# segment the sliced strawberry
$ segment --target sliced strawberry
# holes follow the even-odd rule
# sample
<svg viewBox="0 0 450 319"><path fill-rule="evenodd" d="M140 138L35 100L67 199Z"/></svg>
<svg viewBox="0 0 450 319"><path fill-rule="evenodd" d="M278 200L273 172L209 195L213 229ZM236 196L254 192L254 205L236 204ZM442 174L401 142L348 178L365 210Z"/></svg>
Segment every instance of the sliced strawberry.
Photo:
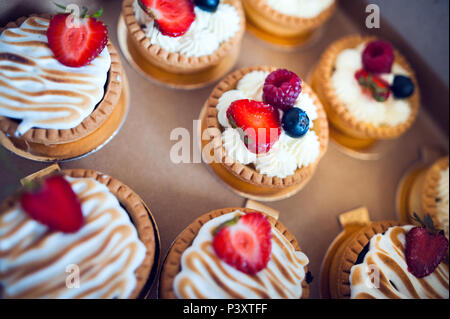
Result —
<svg viewBox="0 0 450 319"><path fill-rule="evenodd" d="M33 219L47 226L51 229L67 233L72 233L77 231L83 226L83 216L80 203L69 182L63 177L59 175L55 175L45 179L36 189L29 191L24 191L20 197L20 203L25 212Z"/></svg>
<svg viewBox="0 0 450 319"><path fill-rule="evenodd" d="M390 86L387 82L378 76L367 71L362 69L355 73L355 77L361 87L362 87L363 91L372 97L378 102L382 102L386 101L389 97L391 93Z"/></svg>
<svg viewBox="0 0 450 319"><path fill-rule="evenodd" d="M47 31L48 45L58 61L67 66L72 67L80 67L88 64L100 54L108 43L108 32L106 26L100 21L93 17L85 18L79 18L77 23L76 19L73 15L67 14L57 14L51 20Z"/></svg>
<svg viewBox="0 0 450 319"><path fill-rule="evenodd" d="M252 100L245 100L234 101L227 110L227 116L229 121L233 127L242 129L244 136L244 142L248 149L255 154L259 154L268 152L276 141L277 142L281 133L281 127L279 109L265 103Z"/></svg>
<svg viewBox="0 0 450 319"><path fill-rule="evenodd" d="M229 221L218 227L213 240L213 248L218 257L226 263L244 273L253 275L266 268L270 260L272 244L271 243L271 224L263 214L254 212L241 216Z"/></svg>
<svg viewBox="0 0 450 319"><path fill-rule="evenodd" d="M415 219L422 224L422 227L413 227L406 235L406 239L405 252L408 269L412 274L419 278L422 278L431 274L446 257L449 245L449 243L443 232L435 229L432 219L428 214L423 222L416 214Z"/></svg>
<svg viewBox="0 0 450 319"><path fill-rule="evenodd" d="M178 37L184 35L188 30L195 19L194 4L192 0L139 0L141 7L152 17L156 20L159 29L162 34L173 37Z"/></svg>

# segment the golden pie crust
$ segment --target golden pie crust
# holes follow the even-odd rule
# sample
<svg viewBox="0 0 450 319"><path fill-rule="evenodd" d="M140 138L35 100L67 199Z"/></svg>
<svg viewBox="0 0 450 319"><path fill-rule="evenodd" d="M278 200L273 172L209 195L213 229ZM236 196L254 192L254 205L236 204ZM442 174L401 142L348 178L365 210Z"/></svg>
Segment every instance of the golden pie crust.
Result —
<svg viewBox="0 0 450 319"><path fill-rule="evenodd" d="M23 135L19 138L27 142L47 145L58 144L64 144L78 140L90 134L101 126L111 114L119 100L122 89L122 82L118 79L123 78L122 73L122 67L119 55L112 43L109 40L107 45L111 58L111 65L108 76L104 97L95 108L94 111L77 126L71 129L64 129L62 130L52 129L32 128ZM0 130L8 136L14 136L18 125L17 122L9 118L0 117ZM46 19L51 19L51 15L44 14L40 15L32 14L32 15L20 18L13 22L8 23L5 27L0 28L0 33L9 28L18 28L28 17L38 17Z"/></svg>
<svg viewBox="0 0 450 319"><path fill-rule="evenodd" d="M442 224L441 226L438 219L438 213L436 203L436 199L438 196L438 192L437 190L441 176L441 172L445 170L449 167L449 156L438 160L430 167L426 173L424 181L422 188L421 197L421 201L423 212L431 216L435 225L442 228Z"/></svg>
<svg viewBox="0 0 450 319"><path fill-rule="evenodd" d="M374 222L358 231L357 231L345 240L336 252L330 265L329 282L330 287L329 287L331 298L336 299L347 299L351 297L350 275L351 269L355 264L359 255L370 241L372 237L378 234L383 233L393 226L401 226L400 222L392 221L384 221L380 222Z"/></svg>
<svg viewBox="0 0 450 319"><path fill-rule="evenodd" d="M415 120L418 114L420 102L420 91L414 71L402 54L395 50L395 62L402 66L409 74L415 86L415 93L408 99L411 109L411 113L409 119L405 122L395 126L376 126L356 120L339 99L336 93L331 80L335 65L335 61L340 52L349 48L354 48L360 45L377 39L376 37L366 37L358 35L352 35L343 38L333 43L323 54L314 72L312 82L312 86L321 100L327 112L327 115L331 123L341 131L356 138L366 139L370 138L375 139L393 139L405 133L411 126Z"/></svg>
<svg viewBox="0 0 450 319"><path fill-rule="evenodd" d="M305 18L287 15L276 10L267 4L266 0L242 0L248 19L255 25L269 33L283 37L296 37L310 33L325 23L332 15L336 8L336 0L326 9L324 10L317 16L312 18Z"/></svg>
<svg viewBox="0 0 450 319"><path fill-rule="evenodd" d="M161 271L159 286L159 297L163 299L177 299L173 287L173 282L176 276L181 270L181 257L185 250L191 246L202 226L209 221L215 218L238 210L247 213L255 212L255 210L246 208L228 208L215 210L198 218L181 233L172 245L169 251ZM284 225L270 216L266 216L269 220L272 226L279 230L290 242L292 244L296 251L302 251L296 239L287 229ZM305 279L302 283L303 294L301 299L307 299L309 296L309 286ZM307 267L305 267L305 273L309 272L308 271Z"/></svg>
<svg viewBox="0 0 450 319"><path fill-rule="evenodd" d="M199 57L191 57L178 53L170 52L155 44L151 44L138 22L135 15L133 4L135 0L123 0L122 12L127 28L132 40L142 55L151 63L162 69L173 73L186 74L200 72L217 65L238 46L239 48L245 31L245 15L240 0L227 0L224 2L234 6L240 17L240 29L232 38L222 44L213 54Z"/></svg>
<svg viewBox="0 0 450 319"><path fill-rule="evenodd" d="M127 186L118 180L93 170L81 169L70 169L61 171L64 175L76 178L90 178L94 179L98 182L104 184L118 200L130 217L138 233L139 238L146 248L146 255L142 264L135 270L136 282L136 287L128 298L133 299L138 298L148 279L153 266L155 257L156 245L153 226L146 209L139 196L135 193ZM0 206L0 211L6 210L17 204L17 194L6 199Z"/></svg>
<svg viewBox="0 0 450 319"><path fill-rule="evenodd" d="M206 103L207 107L207 128L214 128L217 130L211 130L210 141L213 141L215 156L226 169L234 175L244 181L254 185L277 188L283 188L295 185L301 184L309 179L313 174L320 160L327 150L329 135L327 118L323 107L320 101L310 87L304 81L302 85L303 92L305 92L313 99L317 109L318 118L314 122L313 130L317 133L320 143L320 154L314 163L308 166L297 169L293 175L284 178L272 177L260 173L250 165L244 165L230 158L227 154L225 148L222 144L221 133L223 129L220 124L217 117L218 111L216 108L219 99L225 92L235 89L238 82L247 74L256 71L273 72L278 68L267 66L261 66L239 69L228 76L215 87Z"/></svg>

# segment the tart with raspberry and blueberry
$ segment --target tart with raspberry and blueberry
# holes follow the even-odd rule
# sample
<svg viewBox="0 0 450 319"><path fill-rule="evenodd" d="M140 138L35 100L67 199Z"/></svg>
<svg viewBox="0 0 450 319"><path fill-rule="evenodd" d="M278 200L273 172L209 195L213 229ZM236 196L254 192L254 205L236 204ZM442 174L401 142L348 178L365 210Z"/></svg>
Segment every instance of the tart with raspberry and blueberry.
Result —
<svg viewBox="0 0 450 319"><path fill-rule="evenodd" d="M435 228L431 217L428 215L422 220L415 214L419 226L405 225L392 221L374 222L354 233L340 244L331 262L329 276L329 289L331 298L347 299L449 299L449 269L447 256L448 246L448 240L445 236L443 231Z"/></svg>
<svg viewBox="0 0 450 319"><path fill-rule="evenodd" d="M27 181L24 186L0 205L0 263L1 267L0 286L0 298L27 299L76 299L81 298L94 299L122 299L144 297L147 293L152 279L151 272L155 264L156 250L155 234L150 214L142 200L130 188L114 178L92 170L74 169L48 174L37 172L40 176Z"/></svg>
<svg viewBox="0 0 450 319"><path fill-rule="evenodd" d="M229 174L246 188L261 194L274 189L287 189L293 187L301 188L307 183L314 173L319 162L326 151L328 143L328 123L322 105L311 88L292 71L265 66L240 69L231 74L216 86L206 103L206 114L204 118L204 144L211 144L213 165L224 167Z"/></svg>
<svg viewBox="0 0 450 319"><path fill-rule="evenodd" d="M248 0L242 0L248 21L259 30L261 30L270 35L275 39L279 38L289 40L293 40L299 44L305 41L331 17L336 7L337 0Z"/></svg>
<svg viewBox="0 0 450 319"><path fill-rule="evenodd" d="M228 56L238 54L245 29L245 17L240 0L124 0L122 10L123 17L133 44L146 61L160 69L173 74L193 74L212 69Z"/></svg>
<svg viewBox="0 0 450 319"><path fill-rule="evenodd" d="M0 93L2 97L0 105L0 133L13 145L21 150L31 154L59 160L80 156L98 147L99 141L107 142L119 126L124 117L122 93L123 77L120 59L116 50L108 38L108 29L99 18L100 13L91 15L83 11L82 15L77 17L69 13L23 17L0 29Z"/></svg>
<svg viewBox="0 0 450 319"><path fill-rule="evenodd" d="M273 218L256 211L245 208L228 208L213 211L198 218L180 234L173 244L167 256L161 272L159 291L159 298L170 299L292 299L309 298L309 283L312 278L307 268L309 262L308 258L301 250L298 243L292 234L279 222Z"/></svg>
<svg viewBox="0 0 450 319"><path fill-rule="evenodd" d="M330 123L339 132L356 139L372 141L397 138L409 129L417 117L420 103L420 92L414 71L404 57L389 42L377 38L355 35L343 38L333 43L323 54L313 74L312 85L325 107Z"/></svg>

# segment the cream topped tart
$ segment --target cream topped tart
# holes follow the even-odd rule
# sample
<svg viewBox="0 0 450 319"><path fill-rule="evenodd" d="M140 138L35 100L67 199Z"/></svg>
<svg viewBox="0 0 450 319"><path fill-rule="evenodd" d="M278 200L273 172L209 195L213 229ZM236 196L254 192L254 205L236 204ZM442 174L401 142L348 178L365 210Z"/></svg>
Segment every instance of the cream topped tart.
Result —
<svg viewBox="0 0 450 319"><path fill-rule="evenodd" d="M334 0L265 0L268 5L275 10L286 15L291 16L302 18L314 18L327 9L334 3Z"/></svg>
<svg viewBox="0 0 450 319"><path fill-rule="evenodd" d="M369 247L362 263L356 265L352 267L350 276L351 292L351 298L361 298L365 299L370 298L408 299L449 298L449 289L448 282L449 276L448 265L442 263L429 275L423 278L418 278L408 270L407 260L405 256L406 234L415 226L398 226L389 228L385 233L375 235L370 241ZM369 284L374 277L373 270L376 269L380 276L376 283L379 287Z"/></svg>
<svg viewBox="0 0 450 319"><path fill-rule="evenodd" d="M389 42L372 37L348 36L335 42L324 52L319 63L314 72L312 84L318 94L326 109L328 117L335 128L349 136L362 139L391 139L400 136L411 126L418 114L420 94L416 78L414 72L404 57Z"/></svg>
<svg viewBox="0 0 450 319"><path fill-rule="evenodd" d="M145 220L146 211L135 195L125 186L107 176L87 171L72 171L64 175L56 175L47 177L32 190L25 189L16 197L11 198L3 204L0 215L0 297L8 298L136 298L141 291L149 275L154 255L154 235L141 233L143 227L152 230L150 220ZM122 194L117 192L118 187L125 191L128 199L124 199Z"/></svg>
<svg viewBox="0 0 450 319"><path fill-rule="evenodd" d="M190 73L203 71L216 65L239 46L245 29L245 20L240 1L236 0L195 1L189 0L124 0L123 7L125 21L133 39L139 50L150 62L167 71L177 73Z"/></svg>
<svg viewBox="0 0 450 319"><path fill-rule="evenodd" d="M309 261L307 257L299 248L295 240L279 222L274 222L261 213L245 209L228 209L213 212L201 218L188 228L175 243L175 250L170 251L162 272L161 285L161 298L197 299L294 299L307 298L309 294L308 284L309 278L307 267ZM181 241L186 243L185 247L181 248Z"/></svg>
<svg viewBox="0 0 450 319"><path fill-rule="evenodd" d="M294 73L288 70L267 67L240 70L229 76L213 92L209 101L209 123L220 130L220 134L215 134L216 144L215 155L221 157L220 161L234 174L253 184L271 184L276 187L271 181L282 180L282 187L301 183L311 176L320 159L326 150L328 139L328 130L326 118L322 106L312 90Z"/></svg>
<svg viewBox="0 0 450 319"><path fill-rule="evenodd" d="M0 30L0 95L0 129L8 136L30 143L37 143L47 145L69 143L80 139L90 134L103 125L112 113L119 100L122 84L120 59L115 49L109 41L106 26L99 20L93 17L79 17L79 28L76 27L74 16L70 14L57 14L53 16L46 15L21 18Z"/></svg>

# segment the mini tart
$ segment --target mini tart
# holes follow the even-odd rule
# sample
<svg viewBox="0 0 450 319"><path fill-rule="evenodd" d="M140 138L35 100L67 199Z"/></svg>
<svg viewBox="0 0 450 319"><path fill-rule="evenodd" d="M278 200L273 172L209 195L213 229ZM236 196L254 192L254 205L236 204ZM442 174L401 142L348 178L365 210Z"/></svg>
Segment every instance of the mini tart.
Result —
<svg viewBox="0 0 450 319"><path fill-rule="evenodd" d="M122 13L129 33L134 44L141 54L151 63L160 68L172 73L187 74L200 72L217 65L237 47L239 48L245 31L245 15L240 0L226 0L225 3L232 5L236 10L240 17L240 29L232 38L222 44L213 54L199 57L189 57L183 54L170 52L155 44L151 44L149 39L145 34L136 18L133 6L134 0L123 0Z"/></svg>
<svg viewBox="0 0 450 319"><path fill-rule="evenodd" d="M102 126L114 109L119 100L122 89L122 82L118 79L123 78L122 73L122 67L119 55L112 43L108 41L107 47L111 57L111 65L105 87L104 97L89 116L82 121L79 125L71 129L52 129L32 128L19 138L27 142L47 145L58 144L64 144L78 140L90 134ZM0 117L0 130L8 136L14 136L18 125L16 120L8 118ZM38 17L46 19L51 19L51 15L44 14L40 15L32 14L32 15L20 18L13 22L8 23L5 27L0 28L0 33L9 28L18 28L28 17Z"/></svg>
<svg viewBox="0 0 450 319"><path fill-rule="evenodd" d="M436 200L438 196L437 190L441 176L441 172L449 167L449 156L438 160L427 170L422 188L421 197L421 202L423 211L425 214L429 214L432 218L434 223L437 227L441 226L438 219L438 213L436 204Z"/></svg>
<svg viewBox="0 0 450 319"><path fill-rule="evenodd" d="M238 210L247 213L255 212L255 210L244 208L228 208L224 209L215 210L198 218L180 234L172 245L169 251L161 271L159 286L159 297L163 299L177 299L173 288L173 284L175 277L181 270L181 258L184 251L191 246L202 226L209 221L215 218ZM272 226L276 228L288 239L295 249L297 251L301 251L299 244L295 238L287 229L283 224L271 217L266 215ZM303 294L302 295L302 299L307 299L309 296L309 286L305 279L302 283ZM305 273L309 272L308 271L307 267L305 267Z"/></svg>
<svg viewBox="0 0 450 319"><path fill-rule="evenodd" d="M303 35L307 35L325 23L330 18L336 7L336 1L328 8L315 17L311 18L304 18L286 15L278 11L277 11L267 4L266 0L241 0L245 9L248 20L268 33L271 34L282 37L299 37Z"/></svg>
<svg viewBox="0 0 450 319"><path fill-rule="evenodd" d="M219 99L225 92L235 89L239 80L243 78L246 74L256 71L273 72L278 68L267 66L260 66L241 69L234 72L228 76L215 87L206 103L207 109L207 128L216 128L209 138L213 140L216 159L220 159L220 162L227 170L240 179L253 185L277 188L283 188L304 183L312 176L321 158L326 152L328 145L328 124L326 115L323 106L309 85L304 82L302 84L302 92L308 93L317 107L318 118L314 122L314 126L313 130L317 133L320 143L320 154L314 163L308 166L297 169L293 175L284 178L272 177L260 173L252 166L239 163L228 157L225 148L222 144L222 139L221 134L216 134L220 131L222 134L223 129L220 124L217 117L218 112L216 108Z"/></svg>
<svg viewBox="0 0 450 319"><path fill-rule="evenodd" d="M350 278L351 268L355 265L359 255L368 244L373 236L383 233L393 226L401 226L400 222L390 221L384 221L382 222L374 222L360 230L354 233L343 242L336 252L330 265L329 282L329 287L331 298L336 299L346 299L350 298L351 293Z"/></svg>
<svg viewBox="0 0 450 319"><path fill-rule="evenodd" d="M108 187L109 191L116 197L128 214L138 233L139 240L146 246L146 255L143 263L135 270L136 282L136 286L129 298L132 299L138 298L148 279L154 263L156 246L153 226L146 209L139 196L135 193L127 186L118 180L93 170L81 169L68 169L61 172L66 176L77 178L91 178ZM4 201L0 206L0 212L13 207L17 200L14 195Z"/></svg>
<svg viewBox="0 0 450 319"><path fill-rule="evenodd" d="M329 119L332 124L341 131L353 137L363 139L393 139L405 133L411 126L415 120L418 114L420 102L420 91L416 77L412 68L404 57L395 49L395 61L407 71L415 86L415 91L413 95L408 98L411 109L411 114L407 121L396 126L376 126L356 120L339 99L335 92L331 79L334 70L336 58L344 49L355 48L361 44L377 40L375 37L365 37L358 35L352 35L341 39L333 43L323 54L314 72L312 80L312 86L324 105Z"/></svg>

